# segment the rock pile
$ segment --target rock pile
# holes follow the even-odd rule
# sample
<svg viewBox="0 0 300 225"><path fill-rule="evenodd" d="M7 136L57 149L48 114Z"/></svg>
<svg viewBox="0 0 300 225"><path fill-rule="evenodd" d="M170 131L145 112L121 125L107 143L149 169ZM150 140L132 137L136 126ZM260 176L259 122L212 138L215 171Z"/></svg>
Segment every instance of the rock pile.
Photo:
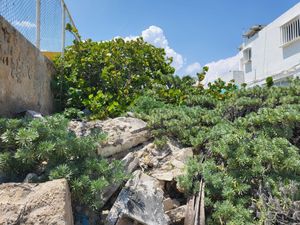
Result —
<svg viewBox="0 0 300 225"><path fill-rule="evenodd" d="M182 172L185 164L189 158L193 156L193 148L181 148L175 143L169 141L163 149L158 149L155 145L145 122L132 117L120 117L113 119L109 119L105 121L72 121L69 126L70 130L74 131L77 136L85 136L91 134L94 129L100 129L108 135L104 143L99 144L98 154L105 157L122 159L125 166L126 173L131 174L127 183L116 183L107 188L102 196L103 202L102 223L108 225L128 225L132 224L155 225L184 224L187 208L187 200L177 184L176 179ZM37 175L29 173L23 183L15 184L1 184L0 189L0 224L69 224L84 225L93 223L91 217L98 217L86 211L84 207L74 207L76 217L73 223L70 194L66 180L58 180L32 185L31 180L39 181ZM77 220L77 214L82 215L89 220ZM34 113L33 117L40 114Z"/></svg>
<svg viewBox="0 0 300 225"><path fill-rule="evenodd" d="M127 225L132 224L155 225L180 224L184 224L187 206L187 200L177 184L176 178L183 173L184 166L189 158L193 156L193 148L181 148L175 143L169 141L163 149L158 149L151 138L150 133L147 128L147 124L143 121L132 117L122 117L103 121L93 121L89 122L75 121L71 122L70 127L78 136L84 136L90 134L93 129L99 129L107 133L107 141L99 147L98 152L101 156L108 157L119 158L126 155L123 159L127 173L133 173L132 177L121 190L116 199L109 199L118 192L122 184L115 184L108 188L103 197L105 204L110 202L112 206L108 213L106 210L106 219L102 221L107 225Z"/></svg>

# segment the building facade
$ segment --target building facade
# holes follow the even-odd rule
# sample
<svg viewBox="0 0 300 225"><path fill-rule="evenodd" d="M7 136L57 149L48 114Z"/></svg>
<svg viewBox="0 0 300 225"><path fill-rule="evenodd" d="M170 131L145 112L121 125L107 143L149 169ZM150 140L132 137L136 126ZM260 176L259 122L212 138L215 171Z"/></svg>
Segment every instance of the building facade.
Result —
<svg viewBox="0 0 300 225"><path fill-rule="evenodd" d="M239 85L243 80L248 86L264 85L266 77L273 77L274 83L278 85L283 85L287 83L287 79L290 78L299 76L300 72L300 2L292 8L279 17L267 26L258 25L252 27L243 35L244 39L244 43L240 46L239 50L240 66L240 71L232 71L227 74L222 75L226 80L235 79Z"/></svg>

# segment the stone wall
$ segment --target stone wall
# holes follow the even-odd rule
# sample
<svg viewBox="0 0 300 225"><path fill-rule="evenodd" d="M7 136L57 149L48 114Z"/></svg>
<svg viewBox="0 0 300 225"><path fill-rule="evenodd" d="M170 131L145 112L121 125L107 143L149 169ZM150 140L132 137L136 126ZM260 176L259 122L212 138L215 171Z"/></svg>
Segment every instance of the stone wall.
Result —
<svg viewBox="0 0 300 225"><path fill-rule="evenodd" d="M0 116L10 116L28 109L38 111L44 114L48 114L52 112L53 108L53 98L50 85L52 76L54 73L54 68L53 63L49 60L33 45L20 33L2 17L0 15Z"/></svg>

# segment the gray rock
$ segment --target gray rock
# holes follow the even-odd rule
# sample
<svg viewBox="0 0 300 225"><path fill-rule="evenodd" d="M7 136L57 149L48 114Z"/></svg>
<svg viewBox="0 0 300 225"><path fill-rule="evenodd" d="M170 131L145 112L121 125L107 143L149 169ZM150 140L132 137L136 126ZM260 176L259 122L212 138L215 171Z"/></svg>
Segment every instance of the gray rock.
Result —
<svg viewBox="0 0 300 225"><path fill-rule="evenodd" d="M146 225L165 225L169 224L169 219L164 212L163 205L163 192L159 185L157 180L145 174L140 171L136 171L133 175L133 178L127 182L110 211L106 221L106 225L111 225L130 224L130 221L134 221L136 223L140 223Z"/></svg>
<svg viewBox="0 0 300 225"><path fill-rule="evenodd" d="M39 118L43 118L42 114L38 112L31 110L27 110L25 114L25 118L26 117L34 119Z"/></svg>
<svg viewBox="0 0 300 225"><path fill-rule="evenodd" d="M35 183L39 181L39 178L37 174L33 173L29 173L29 175L28 173L23 182L24 183Z"/></svg>
<svg viewBox="0 0 300 225"><path fill-rule="evenodd" d="M139 161L136 157L135 158L133 153L128 153L122 160L122 161L124 165L125 171L128 175L135 171L139 163ZM103 191L102 200L102 205L104 205L119 188L121 185L121 183L119 183L110 186Z"/></svg>

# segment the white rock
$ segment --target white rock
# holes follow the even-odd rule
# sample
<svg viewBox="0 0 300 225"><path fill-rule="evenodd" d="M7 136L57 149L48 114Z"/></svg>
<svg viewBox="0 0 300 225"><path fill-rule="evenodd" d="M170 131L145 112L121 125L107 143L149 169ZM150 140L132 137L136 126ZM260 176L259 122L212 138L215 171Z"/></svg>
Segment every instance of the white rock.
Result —
<svg viewBox="0 0 300 225"><path fill-rule="evenodd" d="M99 146L98 151L99 155L106 157L112 156L119 153L130 150L132 148L149 140L151 137L149 130L147 128L147 123L141 120L136 118L126 117L117 117L119 118L110 119L103 121L94 121L86 122L72 121L68 127L75 132L77 136L85 136L89 134L93 128L98 128L107 133L107 140Z"/></svg>

